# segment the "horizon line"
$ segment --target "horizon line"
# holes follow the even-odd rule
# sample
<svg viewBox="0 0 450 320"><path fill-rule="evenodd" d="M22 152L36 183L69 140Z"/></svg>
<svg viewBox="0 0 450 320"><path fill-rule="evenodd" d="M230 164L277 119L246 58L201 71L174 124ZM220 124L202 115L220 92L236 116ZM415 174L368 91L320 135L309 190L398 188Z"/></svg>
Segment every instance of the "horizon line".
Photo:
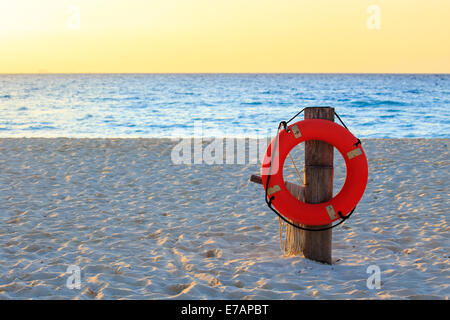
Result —
<svg viewBox="0 0 450 320"><path fill-rule="evenodd" d="M0 72L0 75L129 75L135 74L136 75L219 75L258 75L256 74L265 75L450 75L450 73L444 72L440 73L428 72L28 72L6 73Z"/></svg>

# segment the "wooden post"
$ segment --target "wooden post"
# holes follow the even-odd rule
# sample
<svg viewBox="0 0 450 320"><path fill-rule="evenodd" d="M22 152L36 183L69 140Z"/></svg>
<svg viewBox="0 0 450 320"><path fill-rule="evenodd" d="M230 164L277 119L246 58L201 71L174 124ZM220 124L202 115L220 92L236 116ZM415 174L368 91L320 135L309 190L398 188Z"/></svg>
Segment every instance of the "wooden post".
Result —
<svg viewBox="0 0 450 320"><path fill-rule="evenodd" d="M304 186L299 185L288 181L286 181L285 184L290 193L299 200L304 201ZM253 182L258 184L262 184L262 180L261 176L257 175L251 175L250 180L250 182Z"/></svg>
<svg viewBox="0 0 450 320"><path fill-rule="evenodd" d="M333 161L334 151L333 146L325 142L319 141L305 141L305 201L308 203L319 203L327 201L331 199L333 195ZM332 264L332 229L322 231L301 231L301 249L305 258L328 264ZM304 109L304 119L326 119L334 122L334 108L326 107L313 107ZM325 226L304 226L310 228L322 228Z"/></svg>

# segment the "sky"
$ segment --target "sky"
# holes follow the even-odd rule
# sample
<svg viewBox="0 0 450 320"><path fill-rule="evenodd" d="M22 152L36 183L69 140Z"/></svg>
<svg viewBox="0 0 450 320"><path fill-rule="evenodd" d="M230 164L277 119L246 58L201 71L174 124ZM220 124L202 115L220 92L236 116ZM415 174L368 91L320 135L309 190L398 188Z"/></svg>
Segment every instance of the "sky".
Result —
<svg viewBox="0 0 450 320"><path fill-rule="evenodd" d="M450 1L444 0L209 0L0 0L0 73L230 73L450 73Z"/></svg>

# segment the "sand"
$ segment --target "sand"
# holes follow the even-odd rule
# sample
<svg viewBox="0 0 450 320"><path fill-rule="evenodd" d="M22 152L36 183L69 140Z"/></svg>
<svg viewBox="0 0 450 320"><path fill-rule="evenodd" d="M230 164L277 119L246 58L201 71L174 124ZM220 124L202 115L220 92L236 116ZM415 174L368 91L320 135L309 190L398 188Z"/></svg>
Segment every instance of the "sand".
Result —
<svg viewBox="0 0 450 320"><path fill-rule="evenodd" d="M0 139L0 299L119 299L424 299L448 299L450 292L449 247L449 139L377 139L363 140L369 163L369 184L355 214L343 225L333 230L333 265L325 265L307 260L302 257L284 257L279 246L279 222L264 203L262 186L248 182L249 176L260 171L256 164L212 165L172 165L170 154L175 142L165 139ZM81 288L69 289L66 285L69 265L77 265L81 270ZM367 268L372 265L379 266L382 287L369 289ZM343 173L337 172L336 184L343 180Z"/></svg>

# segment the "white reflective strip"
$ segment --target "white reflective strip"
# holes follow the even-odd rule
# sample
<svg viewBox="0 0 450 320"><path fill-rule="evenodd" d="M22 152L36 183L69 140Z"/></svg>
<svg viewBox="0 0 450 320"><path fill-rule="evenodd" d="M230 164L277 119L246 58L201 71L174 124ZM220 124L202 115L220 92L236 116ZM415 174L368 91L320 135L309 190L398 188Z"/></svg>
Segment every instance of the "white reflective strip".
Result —
<svg viewBox="0 0 450 320"><path fill-rule="evenodd" d="M333 220L337 218L336 212L335 211L332 205L328 205L327 207L326 205L326 210L331 220Z"/></svg>
<svg viewBox="0 0 450 320"><path fill-rule="evenodd" d="M267 193L269 196L279 191L281 191L281 189L279 185L275 185L273 186L269 188L268 187L268 191Z"/></svg>
<svg viewBox="0 0 450 320"><path fill-rule="evenodd" d="M300 138L302 136L300 131L297 125L293 125L291 128L291 129L293 133L295 138Z"/></svg>
<svg viewBox="0 0 450 320"><path fill-rule="evenodd" d="M351 159L356 157L362 154L362 150L359 148L353 150L348 152L347 155L348 159Z"/></svg>

